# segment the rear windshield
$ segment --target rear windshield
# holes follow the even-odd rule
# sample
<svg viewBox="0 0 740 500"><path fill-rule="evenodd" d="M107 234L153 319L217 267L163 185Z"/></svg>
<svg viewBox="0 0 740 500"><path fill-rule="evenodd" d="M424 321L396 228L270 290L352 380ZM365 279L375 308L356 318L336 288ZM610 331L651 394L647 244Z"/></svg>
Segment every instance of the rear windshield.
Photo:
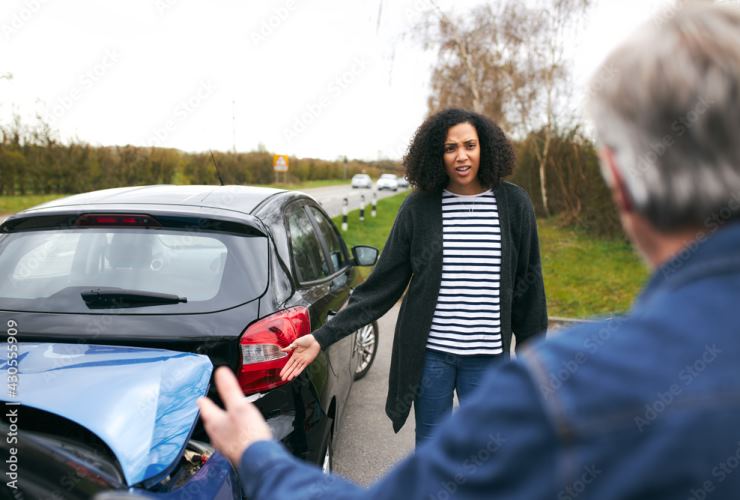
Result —
<svg viewBox="0 0 740 500"><path fill-rule="evenodd" d="M170 294L188 298L186 303L109 309L105 313L138 314L162 314L208 312L230 308L250 301L265 293L268 277L268 246L266 237L190 231L101 228L72 229L22 232L0 235L0 309L22 311L100 313L99 307L92 311L81 297L82 292L100 288L115 288L145 292Z"/></svg>

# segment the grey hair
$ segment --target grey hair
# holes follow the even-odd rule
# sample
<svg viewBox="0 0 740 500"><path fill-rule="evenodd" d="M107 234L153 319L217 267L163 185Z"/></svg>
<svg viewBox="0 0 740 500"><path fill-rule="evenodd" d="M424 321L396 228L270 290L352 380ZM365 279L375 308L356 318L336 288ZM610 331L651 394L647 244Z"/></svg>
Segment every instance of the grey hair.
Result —
<svg viewBox="0 0 740 500"><path fill-rule="evenodd" d="M740 217L740 8L725 4L695 3L672 11L647 24L608 57L591 81L589 111L599 142L613 150L617 166L635 209L657 228L666 231L703 227L720 216L723 222ZM608 172L603 172L607 182L612 182Z"/></svg>

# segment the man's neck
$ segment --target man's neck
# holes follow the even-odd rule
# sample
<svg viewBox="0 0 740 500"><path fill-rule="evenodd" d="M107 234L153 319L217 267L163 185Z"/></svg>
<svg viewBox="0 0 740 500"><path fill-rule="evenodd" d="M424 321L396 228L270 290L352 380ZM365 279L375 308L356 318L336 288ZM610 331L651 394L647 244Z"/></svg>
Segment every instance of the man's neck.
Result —
<svg viewBox="0 0 740 500"><path fill-rule="evenodd" d="M655 270L677 255L685 248L695 243L703 232L698 229L688 229L667 233L656 229L648 222L640 216L633 215L627 220L623 219L623 227L637 249L651 269Z"/></svg>

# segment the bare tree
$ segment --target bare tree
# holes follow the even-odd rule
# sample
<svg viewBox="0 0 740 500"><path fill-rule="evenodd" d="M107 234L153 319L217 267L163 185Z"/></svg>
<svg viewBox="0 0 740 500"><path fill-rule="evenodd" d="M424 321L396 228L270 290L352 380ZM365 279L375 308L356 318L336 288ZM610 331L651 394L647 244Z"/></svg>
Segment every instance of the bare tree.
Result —
<svg viewBox="0 0 740 500"><path fill-rule="evenodd" d="M432 74L432 92L428 100L429 113L451 106L468 108L487 115L513 135L538 141L535 149L539 165L540 195L545 215L550 214L547 187L547 168L552 137L555 132L559 111L568 97L569 76L565 48L566 37L577 29L592 0L541 0L528 4L515 0L502 0L480 6L464 18L448 15L436 6L427 16L420 32L425 48L437 48L439 58ZM529 133L542 128L543 133L538 135Z"/></svg>

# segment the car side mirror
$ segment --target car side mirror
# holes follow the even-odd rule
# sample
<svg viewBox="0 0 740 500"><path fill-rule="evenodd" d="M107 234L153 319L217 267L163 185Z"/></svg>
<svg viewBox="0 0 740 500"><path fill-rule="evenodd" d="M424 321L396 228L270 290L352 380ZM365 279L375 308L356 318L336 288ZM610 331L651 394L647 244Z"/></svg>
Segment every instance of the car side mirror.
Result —
<svg viewBox="0 0 740 500"><path fill-rule="evenodd" d="M371 246L359 245L351 248L354 262L352 263L357 266L371 266L375 264L378 258L379 250Z"/></svg>

